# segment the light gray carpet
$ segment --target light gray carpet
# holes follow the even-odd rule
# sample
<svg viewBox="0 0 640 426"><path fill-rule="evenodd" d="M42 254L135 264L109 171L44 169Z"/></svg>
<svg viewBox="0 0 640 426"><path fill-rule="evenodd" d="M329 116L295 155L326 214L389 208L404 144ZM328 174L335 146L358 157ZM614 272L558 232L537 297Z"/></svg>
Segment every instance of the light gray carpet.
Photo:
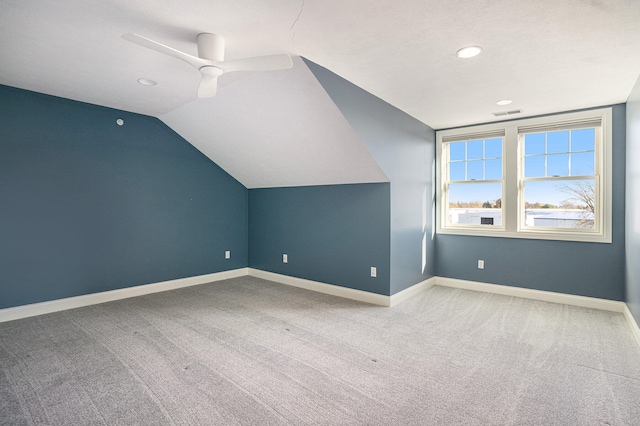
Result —
<svg viewBox="0 0 640 426"><path fill-rule="evenodd" d="M34 424L67 425L109 424L298 425L419 425L479 424L640 425L640 352L621 314L441 287L435 287L393 308L378 307L289 287L251 277L246 277L0 324L0 424Z"/></svg>

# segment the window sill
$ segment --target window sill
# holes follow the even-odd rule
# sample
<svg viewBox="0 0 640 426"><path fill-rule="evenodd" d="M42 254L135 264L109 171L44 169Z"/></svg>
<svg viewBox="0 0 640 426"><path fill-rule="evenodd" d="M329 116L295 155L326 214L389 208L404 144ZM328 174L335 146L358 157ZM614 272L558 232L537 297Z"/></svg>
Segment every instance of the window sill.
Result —
<svg viewBox="0 0 640 426"><path fill-rule="evenodd" d="M504 238L529 239L543 240L562 241L601 243L612 243L610 235L594 233L589 234L585 233L564 232L523 230L517 232L513 232L497 229L485 229L457 227L451 227L447 228L438 228L435 234L470 236L491 237Z"/></svg>

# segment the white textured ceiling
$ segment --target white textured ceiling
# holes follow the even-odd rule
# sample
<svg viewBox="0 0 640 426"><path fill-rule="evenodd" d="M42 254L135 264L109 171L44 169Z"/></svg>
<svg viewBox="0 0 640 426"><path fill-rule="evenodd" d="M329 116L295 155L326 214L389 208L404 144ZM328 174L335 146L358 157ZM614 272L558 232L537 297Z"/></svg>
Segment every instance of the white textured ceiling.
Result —
<svg viewBox="0 0 640 426"><path fill-rule="evenodd" d="M134 32L195 55L195 36L201 32L214 32L226 38L227 59L284 52L309 58L436 129L496 120L490 113L521 108L526 116L624 102L640 72L640 0L319 0L2 0L0 16L0 84L7 85L159 117L171 118L176 128L188 126L187 115L206 115L209 107L219 112L233 110L233 93L250 95L233 86L258 82L262 75L229 74L221 77L219 95L208 102L195 101L200 73L185 63L122 40L122 33ZM485 51L476 58L461 61L454 52L465 45L481 45ZM276 141L263 162L278 165L278 156L287 146ZM235 146L220 140L215 155L222 159ZM141 76L160 82L156 87L144 87L135 81ZM351 158L357 168L369 166L366 157ZM513 104L501 108L494 103L502 98L514 99ZM289 108L274 102L271 108ZM314 150L307 154L307 162L313 159ZM286 129L298 135L303 129ZM280 92L271 92L276 101ZM346 151L342 155L362 155Z"/></svg>

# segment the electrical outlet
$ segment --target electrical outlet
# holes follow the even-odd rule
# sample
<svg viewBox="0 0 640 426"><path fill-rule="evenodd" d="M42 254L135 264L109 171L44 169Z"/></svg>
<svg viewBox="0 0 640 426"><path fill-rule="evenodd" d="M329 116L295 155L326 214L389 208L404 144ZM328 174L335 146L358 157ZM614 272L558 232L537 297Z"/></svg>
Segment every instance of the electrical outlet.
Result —
<svg viewBox="0 0 640 426"><path fill-rule="evenodd" d="M478 269L484 269L484 260L478 260Z"/></svg>
<svg viewBox="0 0 640 426"><path fill-rule="evenodd" d="M230 251L226 250L228 251L225 251L225 259L230 259Z"/></svg>
<svg viewBox="0 0 640 426"><path fill-rule="evenodd" d="M282 257L283 264L284 263L288 263L288 256L287 254L283 254Z"/></svg>
<svg viewBox="0 0 640 426"><path fill-rule="evenodd" d="M375 267L371 267L370 270L371 277L377 277L377 268Z"/></svg>

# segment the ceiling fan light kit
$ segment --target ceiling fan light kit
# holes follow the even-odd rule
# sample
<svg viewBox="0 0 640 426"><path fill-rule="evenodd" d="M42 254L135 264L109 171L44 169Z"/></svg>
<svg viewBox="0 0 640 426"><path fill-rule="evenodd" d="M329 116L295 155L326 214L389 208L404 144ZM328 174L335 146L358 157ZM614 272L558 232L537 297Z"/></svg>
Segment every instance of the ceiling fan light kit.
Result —
<svg viewBox="0 0 640 426"><path fill-rule="evenodd" d="M207 33L200 33L196 39L198 56L194 56L172 48L155 41L133 33L127 33L121 36L126 40L155 51L168 55L186 62L201 71L202 77L198 91L199 98L216 96L217 88L217 78L225 73L237 71L259 71L278 70L291 68L293 64L290 56L286 54L281 54L247 58L229 61L224 61L225 40L219 35Z"/></svg>
<svg viewBox="0 0 640 426"><path fill-rule="evenodd" d="M215 77L218 77L224 73L225 72L221 69L215 66L204 66L200 68L200 72L204 75Z"/></svg>

